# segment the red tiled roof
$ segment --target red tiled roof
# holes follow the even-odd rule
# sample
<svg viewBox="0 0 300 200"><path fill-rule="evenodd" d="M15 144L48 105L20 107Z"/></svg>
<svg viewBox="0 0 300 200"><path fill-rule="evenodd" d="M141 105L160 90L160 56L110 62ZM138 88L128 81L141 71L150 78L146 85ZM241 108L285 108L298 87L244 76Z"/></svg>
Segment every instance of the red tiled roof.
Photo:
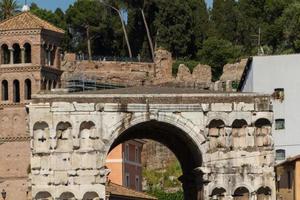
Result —
<svg viewBox="0 0 300 200"><path fill-rule="evenodd" d="M21 13L16 15L1 22L0 23L0 31L17 30L36 29L43 29L52 31L60 33L64 33L65 32L61 29L53 25L46 21L41 19L35 15L29 12L23 12Z"/></svg>
<svg viewBox="0 0 300 200"><path fill-rule="evenodd" d="M151 196L144 193L135 191L136 190L129 189L120 185L110 182L106 184L106 192L108 196L112 196L123 197L142 200L157 200L157 198Z"/></svg>

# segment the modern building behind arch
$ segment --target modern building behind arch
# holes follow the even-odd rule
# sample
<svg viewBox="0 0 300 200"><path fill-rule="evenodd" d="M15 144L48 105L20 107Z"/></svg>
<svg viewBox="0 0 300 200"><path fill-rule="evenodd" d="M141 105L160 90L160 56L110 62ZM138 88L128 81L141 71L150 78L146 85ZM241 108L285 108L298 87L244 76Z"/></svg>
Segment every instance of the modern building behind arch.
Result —
<svg viewBox="0 0 300 200"><path fill-rule="evenodd" d="M0 104L1 108L0 113L0 160L1 164L0 169L0 188L6 192L6 200L23 200L28 199L29 194L28 175L30 163L30 138L26 128L26 122L27 118L26 107L31 101L32 96L44 88L52 89L54 85L48 86L49 83L58 83L62 72L60 69L60 43L63 37L64 31L52 25L29 12L23 12L4 21L0 22L0 68L1 100ZM60 84L55 84L56 88Z"/></svg>
<svg viewBox="0 0 300 200"><path fill-rule="evenodd" d="M243 92L253 92L266 93L272 95L272 102L274 114L274 125L272 129L276 154L276 162L279 163L285 160L289 157L294 157L300 153L300 143L299 128L300 118L299 105L300 81L298 77L300 70L299 66L300 54L292 54L290 55L258 56L249 59L244 71L239 87L239 90Z"/></svg>

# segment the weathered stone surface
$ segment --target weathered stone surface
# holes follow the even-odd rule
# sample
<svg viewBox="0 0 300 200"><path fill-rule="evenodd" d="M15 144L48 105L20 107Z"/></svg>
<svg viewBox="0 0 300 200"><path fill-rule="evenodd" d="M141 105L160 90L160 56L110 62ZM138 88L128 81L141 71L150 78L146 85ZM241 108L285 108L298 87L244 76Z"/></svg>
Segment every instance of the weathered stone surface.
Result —
<svg viewBox="0 0 300 200"><path fill-rule="evenodd" d="M244 185L252 195L261 185L267 185L272 191L273 199L275 192L274 176L272 172L274 161L271 123L274 115L269 111L262 112L264 107L268 107L269 101L267 96L254 94L220 93L189 93L179 94L168 91L164 93L152 93L147 89L147 93L137 94L136 91L129 94L127 88L124 93L118 93L116 100L116 94L93 94L85 97L81 94L74 94L66 95L62 94L60 99L57 95L39 96L44 101L51 102L54 108L41 106L38 98L34 104L29 106L30 120L29 125L33 144L37 136L47 136L50 130L52 140L58 144L72 144L73 148L65 152L58 148L50 149L50 145L43 146L43 153L36 154L37 145L33 145L32 154L33 158L31 167L33 177L32 184L33 191L44 191L47 184L47 191L56 196L55 191L63 188L67 191L72 191L77 199L83 198L75 190L78 185L81 191L94 191L95 184L105 183L107 174L109 170L105 169L105 158L114 142L121 138L124 132L138 139L154 139L168 146L176 155L183 166L184 174L193 174L181 178L186 189L185 199L194 200L196 198L191 188L197 187L193 183L204 180L209 183L203 186L204 200L219 194L212 194L215 188L223 188L227 191L226 198L232 198L237 187ZM150 143L146 147L143 157L148 168L156 169L164 167L176 158L164 146ZM99 104L94 112L86 112L82 110L89 110L89 106L69 112L65 112L71 104L76 109L74 101L91 104ZM42 118L48 126L36 126ZM105 194L103 189L97 194ZM153 157L154 152L160 156ZM71 132L73 137L67 137ZM35 158L36 156L40 157L41 161ZM42 144L43 137L39 137ZM60 107L66 105L67 109ZM66 129L71 125L72 129ZM50 176L46 180L45 176Z"/></svg>
<svg viewBox="0 0 300 200"><path fill-rule="evenodd" d="M239 82L241 78L245 68L247 61L247 59L244 59L239 62L234 64L226 64L223 68L223 73L220 78L221 81L226 81L228 80L235 81Z"/></svg>
<svg viewBox="0 0 300 200"><path fill-rule="evenodd" d="M200 64L196 66L193 70L192 76L194 81L197 83L210 83L212 80L212 74L211 67L207 65L204 65Z"/></svg>
<svg viewBox="0 0 300 200"><path fill-rule="evenodd" d="M180 64L178 68L178 71L176 79L178 81L187 81L192 80L191 77L192 79L192 75L189 69L186 65L182 64Z"/></svg>

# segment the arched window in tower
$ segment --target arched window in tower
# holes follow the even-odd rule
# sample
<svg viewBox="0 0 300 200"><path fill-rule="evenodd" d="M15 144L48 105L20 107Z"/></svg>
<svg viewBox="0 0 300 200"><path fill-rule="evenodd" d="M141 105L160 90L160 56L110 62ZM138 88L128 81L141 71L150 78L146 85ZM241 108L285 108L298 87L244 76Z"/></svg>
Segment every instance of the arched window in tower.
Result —
<svg viewBox="0 0 300 200"><path fill-rule="evenodd" d="M24 55L24 59L25 63L31 63L32 62L31 59L32 61L31 56L32 56L31 51L31 45L29 43L25 43L24 46L24 52L25 50Z"/></svg>
<svg viewBox="0 0 300 200"><path fill-rule="evenodd" d="M31 86L32 88L31 81L30 79L26 79L25 81L24 88L24 94L25 100L30 100L31 98L32 90Z"/></svg>
<svg viewBox="0 0 300 200"><path fill-rule="evenodd" d="M14 61L13 63L16 64L21 63L21 49L19 44L14 44L13 47L14 52L13 53L14 57L13 55Z"/></svg>
<svg viewBox="0 0 300 200"><path fill-rule="evenodd" d="M13 102L15 103L19 103L20 101L20 84L18 80L14 80L13 83Z"/></svg>
<svg viewBox="0 0 300 200"><path fill-rule="evenodd" d="M57 47L53 46L50 53L50 65L53 66L55 61L56 51Z"/></svg>
<svg viewBox="0 0 300 200"><path fill-rule="evenodd" d="M10 62L10 52L8 46L9 45L3 44L1 47L1 64L9 64Z"/></svg>
<svg viewBox="0 0 300 200"><path fill-rule="evenodd" d="M2 91L2 101L8 101L8 84L7 80L3 80L2 83L2 89L1 87Z"/></svg>

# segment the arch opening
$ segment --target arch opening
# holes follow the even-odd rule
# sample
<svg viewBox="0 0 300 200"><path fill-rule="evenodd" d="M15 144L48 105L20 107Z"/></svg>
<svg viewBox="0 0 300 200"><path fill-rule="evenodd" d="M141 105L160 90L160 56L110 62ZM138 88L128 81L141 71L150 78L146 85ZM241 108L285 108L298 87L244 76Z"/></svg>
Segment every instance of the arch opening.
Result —
<svg viewBox="0 0 300 200"><path fill-rule="evenodd" d="M245 187L240 187L236 189L234 193L234 200L249 200L250 198L250 194L249 190Z"/></svg>
<svg viewBox="0 0 300 200"><path fill-rule="evenodd" d="M56 132L56 137L57 141L56 150L65 152L72 151L73 147L72 136L71 129L72 131L72 126L70 123L66 122L61 122L57 125Z"/></svg>
<svg viewBox="0 0 300 200"><path fill-rule="evenodd" d="M99 198L98 194L95 192L88 192L84 194L83 199L84 200L98 200Z"/></svg>
<svg viewBox="0 0 300 200"><path fill-rule="evenodd" d="M20 101L20 84L18 80L14 80L13 83L13 102L15 103L19 103Z"/></svg>
<svg viewBox="0 0 300 200"><path fill-rule="evenodd" d="M29 43L25 43L24 46L24 61L25 63L29 63L33 62L30 60L32 60L31 55L32 57L31 49L31 45Z"/></svg>
<svg viewBox="0 0 300 200"><path fill-rule="evenodd" d="M257 192L257 200L271 200L272 191L271 190L269 187L262 187L258 189Z"/></svg>
<svg viewBox="0 0 300 200"><path fill-rule="evenodd" d="M40 192L38 193L37 193L34 199L37 200L53 200L52 195L48 192Z"/></svg>
<svg viewBox="0 0 300 200"><path fill-rule="evenodd" d="M208 126L208 135L210 142L209 141L210 149L214 150L220 148L226 147L226 136L225 125L224 121L217 119L215 119L211 121Z"/></svg>
<svg viewBox="0 0 300 200"><path fill-rule="evenodd" d="M273 141L271 135L271 131L272 127L271 122L267 119L263 118L259 118L261 119L256 120L254 124L255 126L255 143L257 147L260 147L269 146L273 144Z"/></svg>
<svg viewBox="0 0 300 200"><path fill-rule="evenodd" d="M215 188L212 192L210 196L212 198L210 199L217 200L225 200L226 192L227 191L223 188Z"/></svg>
<svg viewBox="0 0 300 200"><path fill-rule="evenodd" d="M2 83L2 89L1 87L2 91L2 101L8 101L9 96L7 95L9 94L8 91L8 81L7 80L3 80Z"/></svg>
<svg viewBox="0 0 300 200"><path fill-rule="evenodd" d="M26 79L25 81L24 90L24 94L25 100L29 100L31 99L32 89L31 81L30 79Z"/></svg>
<svg viewBox="0 0 300 200"><path fill-rule="evenodd" d="M194 200L198 199L202 195L203 181L202 177L203 173L199 169L202 165L202 155L200 150L196 143L190 135L181 129L171 124L154 120L152 120L135 125L127 129L120 134L114 141L110 148L109 152L113 150L117 146L127 141L134 140L152 140L160 143L167 147L171 151L173 152L180 164L182 171L183 175L179 179L182 184L185 199Z"/></svg>
<svg viewBox="0 0 300 200"><path fill-rule="evenodd" d="M8 45L4 44L1 46L1 64L9 64L10 62L10 53Z"/></svg>
<svg viewBox="0 0 300 200"><path fill-rule="evenodd" d="M75 200L75 197L73 193L69 192L65 192L61 194L59 198L59 200Z"/></svg>
<svg viewBox="0 0 300 200"><path fill-rule="evenodd" d="M21 49L19 44L14 44L13 47L13 57L14 61L13 59L14 62L12 63L17 64L21 63Z"/></svg>

